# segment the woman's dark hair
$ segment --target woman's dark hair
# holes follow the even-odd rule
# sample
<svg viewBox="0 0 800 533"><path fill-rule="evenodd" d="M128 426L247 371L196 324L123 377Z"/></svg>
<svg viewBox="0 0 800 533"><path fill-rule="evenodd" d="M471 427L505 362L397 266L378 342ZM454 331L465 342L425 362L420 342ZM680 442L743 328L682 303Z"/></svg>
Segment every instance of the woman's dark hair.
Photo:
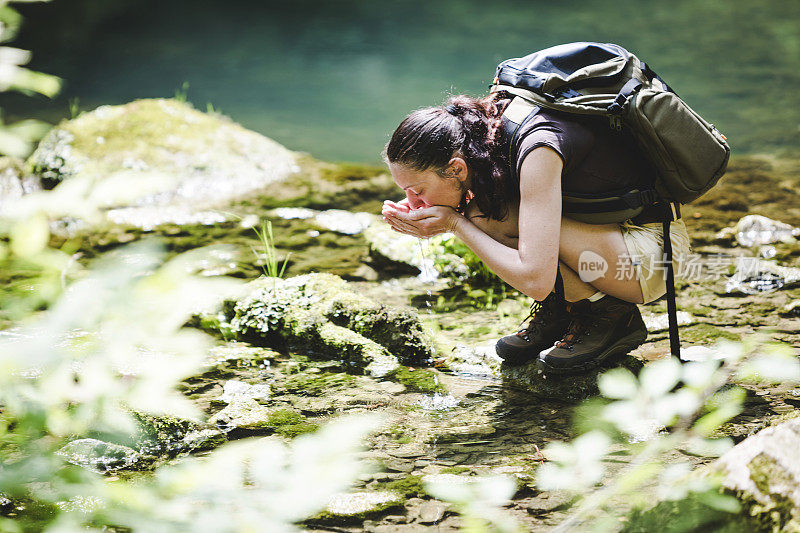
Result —
<svg viewBox="0 0 800 533"><path fill-rule="evenodd" d="M472 199L467 200L466 191L458 210L463 213L468 201L475 201L480 211L490 219L503 220L508 216L508 205L519 197L519 188L510 184L510 172L506 150L502 145L499 128L502 111L507 101L500 94L480 99L459 95L450 97L442 106L419 109L409 114L396 129L384 151L384 159L388 162L401 164L418 171L432 170L445 179L444 170L452 157L458 156L464 159L467 165L471 182Z"/></svg>

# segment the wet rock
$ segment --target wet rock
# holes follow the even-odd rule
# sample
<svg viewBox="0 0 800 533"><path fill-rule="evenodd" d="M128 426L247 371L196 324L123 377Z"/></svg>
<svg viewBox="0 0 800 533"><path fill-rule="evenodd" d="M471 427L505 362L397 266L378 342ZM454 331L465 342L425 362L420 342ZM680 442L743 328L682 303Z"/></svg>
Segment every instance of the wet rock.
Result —
<svg viewBox="0 0 800 533"><path fill-rule="evenodd" d="M781 314L785 316L800 316L800 299L794 300L784 306L781 310Z"/></svg>
<svg viewBox="0 0 800 533"><path fill-rule="evenodd" d="M454 350L443 358L443 362L451 371L462 374L499 376L502 360L497 354L495 348L496 340L493 339L481 345L457 345Z"/></svg>
<svg viewBox="0 0 800 533"><path fill-rule="evenodd" d="M26 194L41 189L41 185L37 177L27 175L24 169L24 162L18 158L10 157L0 157L0 214L2 214L6 207Z"/></svg>
<svg viewBox="0 0 800 533"><path fill-rule="evenodd" d="M228 380L223 386L223 393L218 400L228 404L237 400L250 398L256 400L265 400L269 398L270 394L270 388L268 384L258 384L252 385L236 380Z"/></svg>
<svg viewBox="0 0 800 533"><path fill-rule="evenodd" d="M417 447L401 447L403 448L392 449L387 451L388 454L394 457L405 459L416 458L421 457L425 455L424 449Z"/></svg>
<svg viewBox="0 0 800 533"><path fill-rule="evenodd" d="M795 418L776 426L767 428L741 442L711 465L711 470L724 474L723 486L736 495L742 502L750 516L754 517L768 530L794 531L800 529L800 456L796 453L797 445L800 440L800 419Z"/></svg>
<svg viewBox="0 0 800 533"><path fill-rule="evenodd" d="M335 209L337 210L327 210L319 213L314 217L315 222L325 229L339 233L350 235L361 233L371 224L379 220L376 215L361 212L357 213Z"/></svg>
<svg viewBox="0 0 800 533"><path fill-rule="evenodd" d="M145 99L118 106L103 106L60 124L49 132L28 160L33 171L47 184L53 185L79 177L88 180L96 193L104 195L101 203L106 207L136 206L143 212L125 211L124 222L148 227L168 221L172 212L182 215L175 223L187 222L187 214L179 206L199 209L224 205L287 179L298 171L298 156L272 140L244 128L221 116L199 112L186 103L162 99Z"/></svg>
<svg viewBox="0 0 800 533"><path fill-rule="evenodd" d="M62 456L70 463L87 468L94 471L103 473L135 468L148 460L135 450L126 446L110 443L95 439L89 438L72 441L58 451L57 454Z"/></svg>
<svg viewBox="0 0 800 533"><path fill-rule="evenodd" d="M252 368L262 366L270 366L271 362L279 355L276 351L266 348L254 346L248 344L232 341L221 345L213 347L209 352L203 364L205 372L224 371L237 368Z"/></svg>
<svg viewBox="0 0 800 533"><path fill-rule="evenodd" d="M165 415L155 415L147 413L131 411L139 426L139 430L135 438L134 446L142 455L173 457L182 453L211 449L225 442L225 437L217 428L176 417Z"/></svg>
<svg viewBox="0 0 800 533"><path fill-rule="evenodd" d="M369 226L364 232L364 236L369 244L371 257L379 265L403 264L411 268L410 272L418 272L419 277L425 280L432 280L438 278L440 273L446 273L455 278L463 278L467 276L468 272L467 266L459 256L449 253L444 253L439 250L442 242L454 238L451 234L438 235L426 240L424 244L420 239L393 231L389 225L384 223L377 223Z"/></svg>
<svg viewBox="0 0 800 533"><path fill-rule="evenodd" d="M226 407L211 417L209 423L215 424L230 436L238 437L253 434L268 434L275 433L282 436L292 438L300 434L312 432L318 428L317 424L307 421L306 417L291 409L279 408L269 408L261 405L251 398L243 398L234 400Z"/></svg>
<svg viewBox="0 0 800 533"><path fill-rule="evenodd" d="M800 268L796 268L780 266L775 262L752 257L738 257L736 264L736 269L733 275L725 282L725 293L755 294L774 291L782 288L786 288L796 285L800 282Z"/></svg>
<svg viewBox="0 0 800 533"><path fill-rule="evenodd" d="M386 469L390 471L408 473L414 470L414 462L390 457L383 459L382 462Z"/></svg>
<svg viewBox="0 0 800 533"><path fill-rule="evenodd" d="M542 492L531 498L525 501L524 506L530 514L538 516L545 515L553 512L567 509L575 499L575 496L563 491L550 491L548 492Z"/></svg>
<svg viewBox="0 0 800 533"><path fill-rule="evenodd" d="M272 410L259 404L253 398L241 398L233 401L226 407L208 419L210 423L229 431L233 429L248 430L263 430L272 429L269 420Z"/></svg>
<svg viewBox="0 0 800 533"><path fill-rule="evenodd" d="M543 372L534 361L527 364L518 366L502 365L501 372L504 384L523 388L536 396L544 398L572 402L576 402L598 394L597 381L597 376L608 368L603 367L579 374L559 375L550 375ZM626 355L616 364L637 373L643 366L642 361L632 356Z"/></svg>
<svg viewBox="0 0 800 533"><path fill-rule="evenodd" d="M189 432L182 440L188 450L195 451L204 451L213 449L225 443L227 440L225 436L221 431L214 429L204 429Z"/></svg>
<svg viewBox="0 0 800 533"><path fill-rule="evenodd" d="M349 288L347 282L331 274L310 274L287 279L263 278L251 285L252 292L239 300L229 302L224 306L231 330L242 339L265 345L285 345L309 351L316 356L345 361L351 371L382 377L398 367L398 361L407 364L428 363L433 353L432 343L414 311L393 309L357 293Z"/></svg>
<svg viewBox="0 0 800 533"><path fill-rule="evenodd" d="M735 234L737 242L744 247L750 247L771 244L779 242L790 243L795 243L797 237L800 237L800 229L784 223L759 215L747 215L739 220L735 227Z"/></svg>
<svg viewBox="0 0 800 533"><path fill-rule="evenodd" d="M271 210L266 216L288 219L303 219L312 221L318 228L348 235L359 234L372 224L380 220L378 216L371 213L361 212L352 212L339 209L332 209L321 211L305 208L288 207Z"/></svg>
<svg viewBox="0 0 800 533"><path fill-rule="evenodd" d="M392 491L371 491L367 492L341 493L335 495L330 498L322 515L315 520L331 521L336 522L335 518L352 519L362 519L373 516L392 509L402 508L403 498L399 493Z"/></svg>
<svg viewBox="0 0 800 533"><path fill-rule="evenodd" d="M658 315L650 314L643 314L642 317L646 327L649 332L653 332L667 330L669 327L669 318L667 313L663 313ZM696 321L695 317L688 312L684 311L677 311L676 316L678 325L686 325L694 323Z"/></svg>
<svg viewBox="0 0 800 533"><path fill-rule="evenodd" d="M450 508L449 504L437 501L426 501L418 508L416 518L417 521L422 524L435 524L442 520L446 511Z"/></svg>

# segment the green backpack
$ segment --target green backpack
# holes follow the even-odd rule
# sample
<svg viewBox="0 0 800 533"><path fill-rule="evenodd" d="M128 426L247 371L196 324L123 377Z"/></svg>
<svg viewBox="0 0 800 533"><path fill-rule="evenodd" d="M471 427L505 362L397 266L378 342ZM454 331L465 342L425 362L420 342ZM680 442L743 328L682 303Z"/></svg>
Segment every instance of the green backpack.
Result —
<svg viewBox="0 0 800 533"><path fill-rule="evenodd" d="M731 154L725 136L691 109L656 73L634 55L616 44L578 42L551 47L520 58L505 60L497 68L490 92L506 91L515 97L503 112L503 124L512 150L521 127L542 108L570 114L607 117L611 128L617 130L627 128L657 172L650 184L608 194L562 193L562 211L565 216L588 223L620 222L635 217L648 207L661 206L664 236L670 235L670 223L680 217L679 205L695 200L715 185L725 172ZM667 295L671 353L679 358L680 345L678 335L671 239L664 239L667 264ZM563 293L563 286L559 276L556 291Z"/></svg>
<svg viewBox="0 0 800 533"><path fill-rule="evenodd" d="M658 172L650 186L638 187L612 195L564 194L563 207L565 216L589 223L620 222L635 216L648 207L660 202L682 204L693 201L713 187L725 172L730 153L726 138L713 126L696 113L654 72L634 55L618 45L586 42L578 42L551 47L524 57L504 61L497 68L491 92L505 91L515 96L504 112L503 123L513 146L519 128L542 108L550 109L570 114L607 117L611 129L627 128L637 141L643 153Z"/></svg>

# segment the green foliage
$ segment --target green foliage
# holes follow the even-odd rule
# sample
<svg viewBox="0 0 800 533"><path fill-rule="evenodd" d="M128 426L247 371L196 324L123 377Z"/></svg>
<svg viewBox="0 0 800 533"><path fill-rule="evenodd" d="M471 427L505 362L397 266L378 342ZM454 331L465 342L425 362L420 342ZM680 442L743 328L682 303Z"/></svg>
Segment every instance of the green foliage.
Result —
<svg viewBox="0 0 800 533"><path fill-rule="evenodd" d="M174 95L174 99L179 102L183 103L187 103L188 90L190 85L188 81L184 81L179 89L176 89Z"/></svg>
<svg viewBox="0 0 800 533"><path fill-rule="evenodd" d="M260 230L257 228L252 228L261 244L263 255L259 255L254 248L252 249L257 261L263 260L262 271L265 276L271 278L283 278L284 273L291 255L291 251L280 266L276 251L274 238L271 221L262 221Z"/></svg>
<svg viewBox="0 0 800 533"><path fill-rule="evenodd" d="M13 47L0 46L0 87L18 91L30 95L37 93L53 98L60 90L61 80L53 76L29 70L23 66L29 62L31 55L28 51ZM30 154L34 143L46 133L49 127L46 123L34 120L25 120L12 124L3 124L0 119L0 153L23 158ZM17 11L8 5L13 0L0 2L0 42L6 42L14 38L21 23L21 17ZM30 1L50 1L48 0L26 0Z"/></svg>
<svg viewBox="0 0 800 533"><path fill-rule="evenodd" d="M548 461L537 470L537 485L544 490L563 489L580 494L582 498L573 514L558 526L557 531L565 531L602 517L613 516L614 506L609 502L622 498L635 504L626 531L645 531L653 523L671 523L669 531L690 531L712 524L733 531L745 522L732 516L742 509L737 499L719 491L719 479L691 475L691 465L686 462L667 464L665 458L668 452L679 448L689 455L716 457L726 452L733 444L730 440L708 438L726 422L741 412L746 395L744 390L729 383L731 379L767 382L800 383L800 364L790 348L777 344L762 344L758 338L741 343L722 341L713 348L695 347L683 349L691 361L681 362L673 358L660 359L647 364L637 376L624 368L614 368L598 376L598 387L603 397L590 400L577 410L576 426L581 435L569 443L551 442L543 452ZM630 455L627 466L611 480L607 480L607 463L622 455ZM641 488L655 480L657 484L657 495L662 503L647 511L641 510L652 506L652 500L642 500ZM602 481L602 489L593 490Z"/></svg>
<svg viewBox="0 0 800 533"><path fill-rule="evenodd" d="M68 101L69 115L70 119L74 119L78 117L80 113L80 99L77 97L73 97Z"/></svg>
<svg viewBox="0 0 800 533"><path fill-rule="evenodd" d="M432 241L430 249L434 264L442 277L451 279L456 282L452 288L440 295L434 306L434 310L444 312L465 304L481 309L495 309L499 301L516 293L514 289L493 273L479 257L457 238L450 236L446 238L436 239ZM456 269L450 268L449 256L457 256L462 259L466 267L466 273Z"/></svg>
<svg viewBox="0 0 800 533"><path fill-rule="evenodd" d="M192 443L216 438L197 434L202 412L176 389L179 381L203 373L202 361L210 346L210 338L198 330L183 327L193 315L230 295L240 285L236 280L197 275L211 256L199 249L164 261L165 252L159 245L145 241L117 249L87 266L74 260L75 244L51 247L50 223L77 212L87 219L99 216L107 201L94 193L92 178L63 168L57 157L52 159L53 185L70 173L69 185L23 196L0 220L0 270L17 274L5 278L0 307L3 324L14 325L0 339L0 531L76 531L95 530L184 532L211 528L219 533L251 530L288 531L295 523L322 510L331 495L346 490L363 468L356 455L361 438L378 426L375 417L350 417L336 420L309 436L318 427L297 413L276 411L270 421L277 434L295 438L287 445L277 438L244 439L224 444L201 459L187 456L168 466L159 467L147 478L108 478L98 473L98 466L152 465L155 458L147 454L172 451L170 440L194 434ZM1 79L7 86L53 94L53 78L38 77L18 66L28 59L17 51L0 48ZM23 154L34 135L33 123L24 122L14 127L0 127L0 151ZM6 23L17 15L2 1L0 22ZM136 444L137 450L116 443ZM0 24L5 39L8 26Z"/></svg>

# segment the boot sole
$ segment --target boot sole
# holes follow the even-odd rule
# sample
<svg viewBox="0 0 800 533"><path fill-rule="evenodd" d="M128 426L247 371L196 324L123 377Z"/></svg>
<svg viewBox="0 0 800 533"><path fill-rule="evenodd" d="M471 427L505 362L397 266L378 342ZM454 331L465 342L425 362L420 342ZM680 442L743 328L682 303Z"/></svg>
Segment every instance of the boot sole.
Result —
<svg viewBox="0 0 800 533"><path fill-rule="evenodd" d="M579 373L591 370L616 357L625 355L642 344L643 344L647 337L647 332L640 330L622 338L613 344L598 356L590 360L569 366L553 366L547 363L545 359L540 356L537 363L542 370L546 373L555 374L562 374Z"/></svg>

